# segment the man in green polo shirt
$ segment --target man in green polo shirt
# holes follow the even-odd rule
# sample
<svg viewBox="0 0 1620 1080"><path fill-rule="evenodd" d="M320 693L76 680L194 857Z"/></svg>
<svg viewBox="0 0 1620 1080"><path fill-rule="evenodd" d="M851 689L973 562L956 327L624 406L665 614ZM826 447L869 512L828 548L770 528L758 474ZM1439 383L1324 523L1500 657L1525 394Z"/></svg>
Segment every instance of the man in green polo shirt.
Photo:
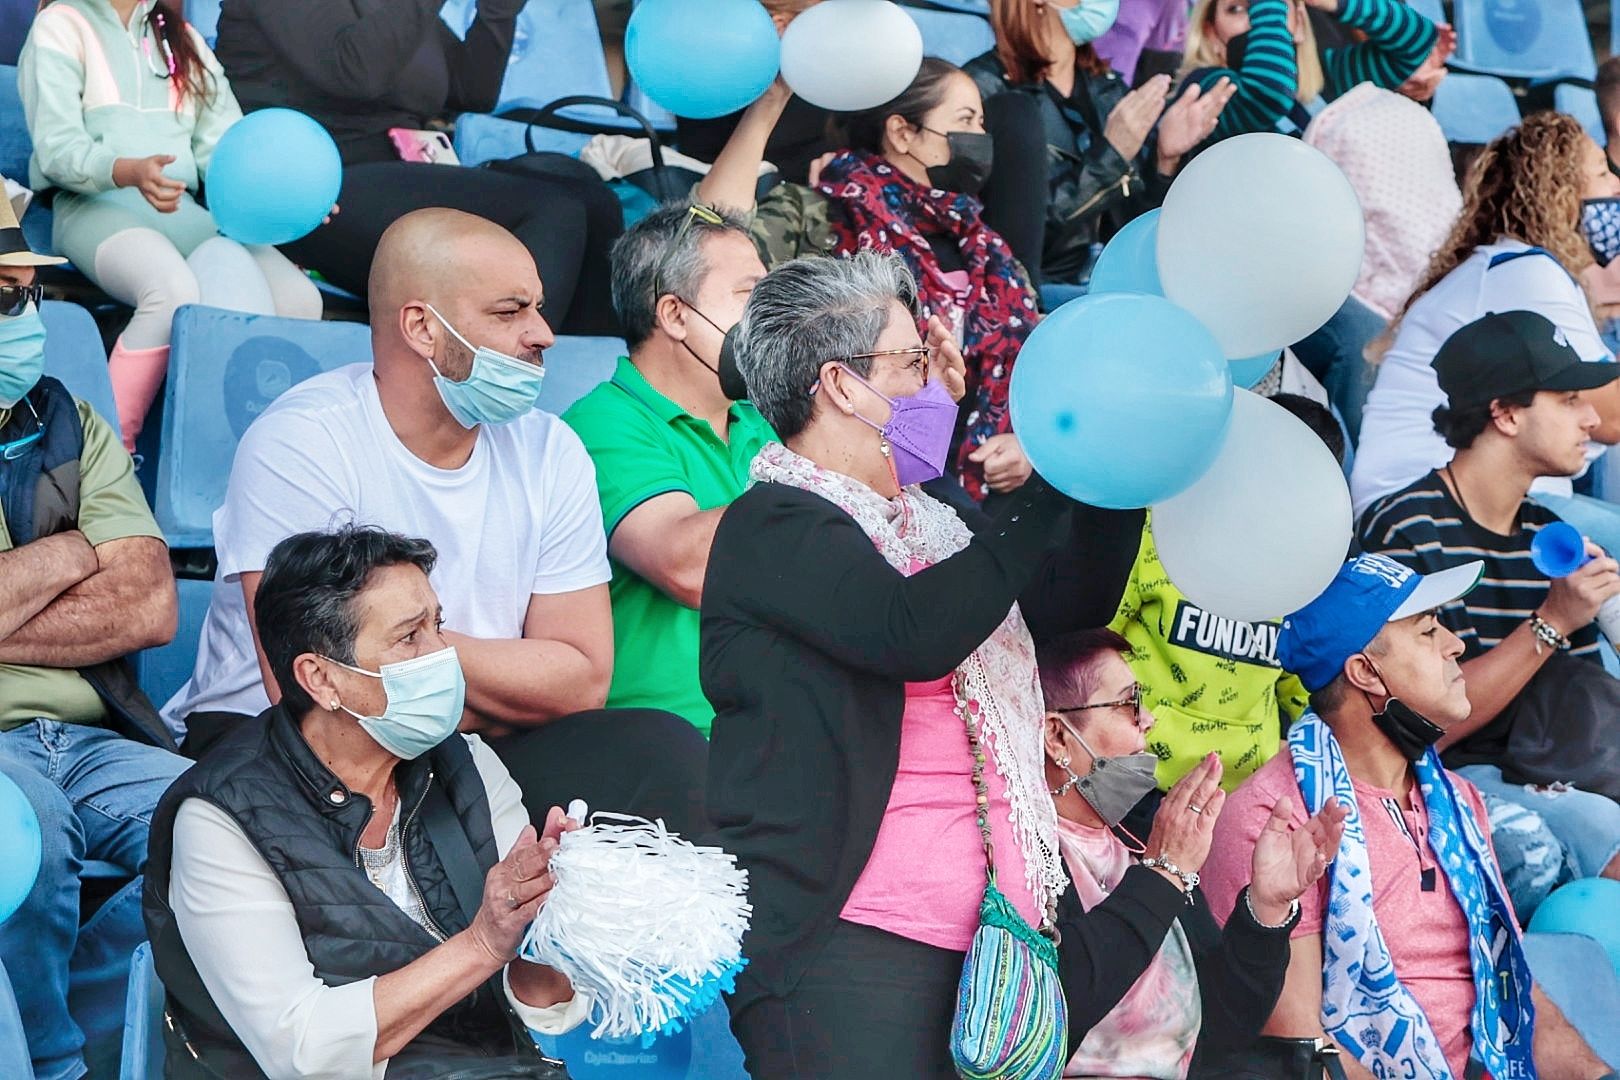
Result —
<svg viewBox="0 0 1620 1080"><path fill-rule="evenodd" d="M711 540L725 507L746 487L749 462L774 432L749 402L729 399L720 382L719 361L724 333L739 320L746 300L765 270L742 222L701 207L671 206L657 210L624 234L613 251L613 298L630 350L613 375L564 414L594 460L613 573L610 586L614 623L615 664L608 707L656 707L680 714L707 734L714 715L698 681L699 603Z"/></svg>

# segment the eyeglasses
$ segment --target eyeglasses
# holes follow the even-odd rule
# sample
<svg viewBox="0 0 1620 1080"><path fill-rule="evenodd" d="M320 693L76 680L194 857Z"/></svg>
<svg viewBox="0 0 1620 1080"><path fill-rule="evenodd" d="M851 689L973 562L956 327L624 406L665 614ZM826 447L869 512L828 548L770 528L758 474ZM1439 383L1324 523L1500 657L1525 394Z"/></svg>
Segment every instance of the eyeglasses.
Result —
<svg viewBox="0 0 1620 1080"><path fill-rule="evenodd" d="M653 280L653 297L654 305L664 295L663 280L670 261L680 248L694 221L698 221L710 227L721 228L725 226L725 219L715 210L703 205L694 203L688 206L687 211L671 242L660 259Z"/></svg>
<svg viewBox="0 0 1620 1080"><path fill-rule="evenodd" d="M917 376L926 382L929 368L937 351L937 347L929 344L910 347L862 353L832 358L824 363L829 362L843 364L855 360L905 356L913 358L904 363L905 370ZM818 378L810 387L807 394L813 397L818 391L822 381Z"/></svg>
<svg viewBox="0 0 1620 1080"><path fill-rule="evenodd" d="M9 442L0 443L0 460L11 461L18 459L31 447L42 440L45 432L43 421L33 403L25 397L23 401L34 416L38 428L30 434Z"/></svg>
<svg viewBox="0 0 1620 1080"><path fill-rule="evenodd" d="M15 317L24 313L28 305L31 301L36 307L43 301L43 286L37 284L29 285L8 285L0 285L0 316Z"/></svg>
<svg viewBox="0 0 1620 1080"><path fill-rule="evenodd" d="M1134 718L1140 718L1142 711L1142 686L1138 684L1133 687L1130 698L1115 701L1060 708L1053 708L1051 711L1061 714L1097 709L1114 708L1128 708Z"/></svg>

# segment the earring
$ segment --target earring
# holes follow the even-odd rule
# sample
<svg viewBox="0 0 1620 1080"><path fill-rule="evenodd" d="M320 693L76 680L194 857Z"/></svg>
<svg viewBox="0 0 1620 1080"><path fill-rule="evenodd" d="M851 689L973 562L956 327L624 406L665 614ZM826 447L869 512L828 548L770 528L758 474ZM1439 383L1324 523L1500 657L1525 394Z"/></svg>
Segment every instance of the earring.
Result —
<svg viewBox="0 0 1620 1080"><path fill-rule="evenodd" d="M1067 769L1071 762L1071 758L1068 754L1055 762L1061 768Z"/></svg>
<svg viewBox="0 0 1620 1080"><path fill-rule="evenodd" d="M329 711L336 711L339 707L340 703L335 698L329 706Z"/></svg>

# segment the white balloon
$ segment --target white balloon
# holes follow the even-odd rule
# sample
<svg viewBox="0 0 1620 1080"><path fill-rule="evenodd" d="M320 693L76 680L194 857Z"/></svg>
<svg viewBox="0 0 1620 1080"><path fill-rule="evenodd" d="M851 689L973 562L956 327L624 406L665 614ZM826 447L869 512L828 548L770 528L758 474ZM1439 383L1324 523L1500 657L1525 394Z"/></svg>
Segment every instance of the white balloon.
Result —
<svg viewBox="0 0 1620 1080"><path fill-rule="evenodd" d="M1292 345L1321 327L1340 308L1357 280L1365 243L1365 221L1354 190L1341 170L1325 155L1300 140L1276 133L1250 133L1223 140L1198 155L1177 177L1166 196L1159 221L1157 256L1164 295L1205 322L1229 358L1254 356Z"/></svg>
<svg viewBox="0 0 1620 1080"><path fill-rule="evenodd" d="M781 76L794 92L812 104L833 111L859 111L880 105L901 94L916 77L924 55L920 28L903 9L888 0L824 0L792 19L782 37Z"/></svg>
<svg viewBox="0 0 1620 1080"><path fill-rule="evenodd" d="M1196 605L1217 615L1248 622L1279 619L1308 604L1328 586L1347 557L1353 528L1351 501L1341 467L1322 440L1303 422L1276 403L1246 390L1236 390L1226 442L1205 475L1184 492L1152 508L1151 528L1161 561L1171 581Z"/></svg>

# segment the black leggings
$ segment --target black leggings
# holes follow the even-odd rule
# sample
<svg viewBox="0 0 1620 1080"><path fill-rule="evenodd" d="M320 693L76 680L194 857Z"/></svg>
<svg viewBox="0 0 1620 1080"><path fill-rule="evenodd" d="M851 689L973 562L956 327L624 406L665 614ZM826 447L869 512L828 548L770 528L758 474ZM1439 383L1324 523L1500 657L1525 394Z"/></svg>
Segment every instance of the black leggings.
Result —
<svg viewBox="0 0 1620 1080"><path fill-rule="evenodd" d="M602 709L562 717L521 733L487 740L519 785L536 827L541 828L550 806L566 807L573 798L584 799L592 809L662 819L671 830L694 840L708 830L704 805L708 752L708 741L689 722L670 713L648 709Z"/></svg>
<svg viewBox="0 0 1620 1080"><path fill-rule="evenodd" d="M345 167L339 202L340 213L303 239L283 247L288 256L346 290L364 296L373 255L382 233L402 215L425 207L447 207L482 216L510 230L527 247L535 259L545 291L547 316L558 331L573 334L619 335L611 303L610 250L622 227L622 212L617 198L588 166L559 154L535 154L486 168L399 162L362 163Z"/></svg>
<svg viewBox="0 0 1620 1080"><path fill-rule="evenodd" d="M732 1012L731 1027L745 1053L745 1066L750 1077L774 1080L887 1080L957 1076L948 1047L964 954L931 946L876 929L839 920L823 950L788 995L755 1000Z"/></svg>

